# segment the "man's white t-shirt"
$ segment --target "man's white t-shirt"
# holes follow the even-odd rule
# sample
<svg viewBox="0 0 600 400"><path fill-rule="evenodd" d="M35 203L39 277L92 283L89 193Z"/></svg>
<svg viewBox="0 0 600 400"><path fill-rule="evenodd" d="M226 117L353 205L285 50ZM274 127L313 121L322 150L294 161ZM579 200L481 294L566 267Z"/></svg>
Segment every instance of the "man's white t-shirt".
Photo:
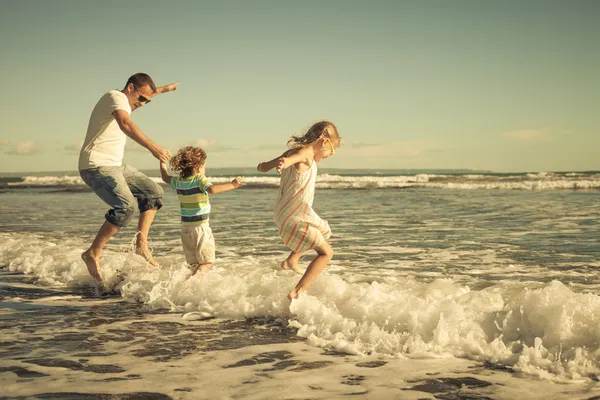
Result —
<svg viewBox="0 0 600 400"><path fill-rule="evenodd" d="M79 164L79 170L104 166L121 166L123 159L126 140L126 136L121 130L113 115L114 110L122 110L131 115L131 108L125 94L117 90L111 90L104 95L98 102L92 112L89 122L86 137L80 153Z"/></svg>

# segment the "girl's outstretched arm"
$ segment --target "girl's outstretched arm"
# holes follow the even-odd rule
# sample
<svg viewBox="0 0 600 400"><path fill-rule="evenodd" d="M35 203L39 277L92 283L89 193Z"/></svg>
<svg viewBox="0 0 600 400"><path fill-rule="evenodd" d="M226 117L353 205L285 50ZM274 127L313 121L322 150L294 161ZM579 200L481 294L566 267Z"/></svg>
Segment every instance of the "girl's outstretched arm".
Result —
<svg viewBox="0 0 600 400"><path fill-rule="evenodd" d="M269 161L260 163L257 167L257 170L261 172L266 172L274 168L275 168L279 174L283 169L287 168L292 165L302 162L308 163L311 158L312 160L313 154L310 147L302 148L297 151L288 150L279 157Z"/></svg>
<svg viewBox="0 0 600 400"><path fill-rule="evenodd" d="M278 164L280 159L284 158L289 152L289 150L285 152L280 156L269 161L259 163L257 166L257 170L260 172L267 172L272 169L277 167Z"/></svg>

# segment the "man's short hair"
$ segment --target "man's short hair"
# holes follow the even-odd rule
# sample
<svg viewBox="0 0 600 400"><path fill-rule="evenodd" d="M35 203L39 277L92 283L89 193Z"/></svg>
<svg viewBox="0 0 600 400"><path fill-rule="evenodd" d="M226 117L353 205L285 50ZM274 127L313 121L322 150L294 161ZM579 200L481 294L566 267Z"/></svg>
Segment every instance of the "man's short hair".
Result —
<svg viewBox="0 0 600 400"><path fill-rule="evenodd" d="M131 76L130 76L128 80L127 79L126 87L131 83L137 88L143 87L143 86L147 85L151 88L153 93L156 93L157 90L155 84L152 79L148 74L142 73L137 73Z"/></svg>

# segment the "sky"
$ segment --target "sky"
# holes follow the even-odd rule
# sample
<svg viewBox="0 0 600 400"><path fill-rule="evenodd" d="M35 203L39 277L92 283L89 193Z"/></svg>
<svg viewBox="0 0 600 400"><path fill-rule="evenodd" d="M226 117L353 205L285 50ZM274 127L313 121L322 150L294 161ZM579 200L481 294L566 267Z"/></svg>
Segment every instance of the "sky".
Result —
<svg viewBox="0 0 600 400"><path fill-rule="evenodd" d="M122 89L130 74L147 72L159 86L180 80L179 90L156 97L131 117L149 138L172 151L186 145L202 145L208 154L207 167L249 167L282 154L291 135L303 135L313 122L327 118L337 126L343 141L335 156L321 162L321 168L470 169L503 172L600 170L600 54L598 50L600 1L555 1L373 0L173 1L0 0L0 172L75 171L91 111L102 95L112 89ZM158 161L145 149L130 141L126 148L125 162L141 169L158 168Z"/></svg>

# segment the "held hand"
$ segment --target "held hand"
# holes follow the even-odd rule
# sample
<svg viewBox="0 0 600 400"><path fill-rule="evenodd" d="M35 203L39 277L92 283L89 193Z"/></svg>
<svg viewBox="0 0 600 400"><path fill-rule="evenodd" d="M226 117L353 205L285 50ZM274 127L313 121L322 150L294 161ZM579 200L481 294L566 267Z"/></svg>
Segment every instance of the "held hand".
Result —
<svg viewBox="0 0 600 400"><path fill-rule="evenodd" d="M288 160L284 157L280 157L278 160L276 168L277 173L281 173L281 171L287 167L286 162Z"/></svg>
<svg viewBox="0 0 600 400"><path fill-rule="evenodd" d="M162 162L167 163L169 160L171 156L170 152L162 147L158 146L157 146L151 151L154 157L158 159Z"/></svg>
<svg viewBox="0 0 600 400"><path fill-rule="evenodd" d="M238 176L239 177L237 177L231 181L232 185L235 187L233 188L238 188L243 185L244 185L243 178Z"/></svg>

